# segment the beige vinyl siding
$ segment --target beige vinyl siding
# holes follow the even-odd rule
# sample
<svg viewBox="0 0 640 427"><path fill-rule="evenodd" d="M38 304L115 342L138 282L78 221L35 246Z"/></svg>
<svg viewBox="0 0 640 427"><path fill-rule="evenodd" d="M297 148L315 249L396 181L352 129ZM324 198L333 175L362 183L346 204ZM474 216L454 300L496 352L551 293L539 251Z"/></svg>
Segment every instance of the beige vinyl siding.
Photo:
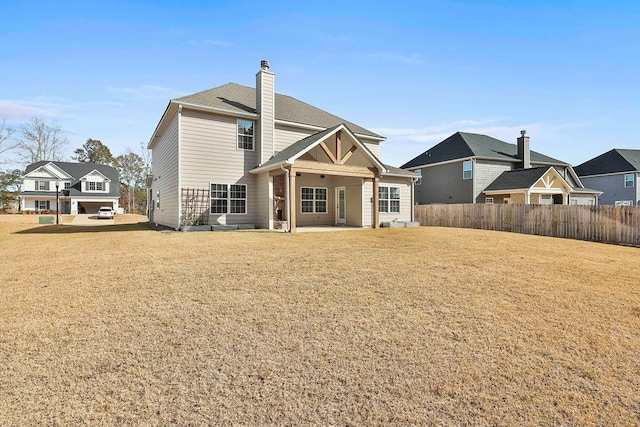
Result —
<svg viewBox="0 0 640 427"><path fill-rule="evenodd" d="M363 188L361 178L353 178L349 179L345 179L346 201L346 224L349 226L362 226L363 208L362 196Z"/></svg>
<svg viewBox="0 0 640 427"><path fill-rule="evenodd" d="M400 221L410 221L411 219L412 202L411 191L411 185L407 179L388 177L384 177L380 179L379 187L400 187L400 213L387 213L379 212L379 218L381 222L397 220Z"/></svg>
<svg viewBox="0 0 640 427"><path fill-rule="evenodd" d="M302 139L316 132L317 131L300 129L287 126L279 125L277 124L275 128L275 134L274 149L276 154L281 151L285 148Z"/></svg>
<svg viewBox="0 0 640 427"><path fill-rule="evenodd" d="M484 198L483 191L499 176L504 172L512 170L513 163L507 162L500 162L484 160L476 160L474 163L474 190L473 199L478 203L484 203Z"/></svg>
<svg viewBox="0 0 640 427"><path fill-rule="evenodd" d="M152 151L153 155L152 160L152 172L154 179L152 186L153 210L153 218L154 222L168 227L179 228L178 185L178 115L176 114L171 120L166 130L154 147ZM158 191L160 194L160 208L157 207L157 197Z"/></svg>
<svg viewBox="0 0 640 427"><path fill-rule="evenodd" d="M326 225L331 225L335 223L335 189L334 185L339 182L336 177L330 176L321 179L319 175L309 174L302 174L302 176L296 178L296 202L295 206L291 206L291 209L296 209L296 226ZM327 213L301 213L301 187L318 187L327 189Z"/></svg>
<svg viewBox="0 0 640 427"><path fill-rule="evenodd" d="M257 193L257 179L248 172L257 166L259 152L237 149L237 119L232 117L183 109L181 127L181 185L185 188L210 188L210 183L225 184L247 184L247 214L224 214L210 215L209 224L254 224L259 222L256 199Z"/></svg>
<svg viewBox="0 0 640 427"><path fill-rule="evenodd" d="M256 213L257 217L256 224L257 228L269 228L269 219L270 211L273 211L273 204L271 194L273 194L271 184L272 180L268 172L258 175L256 178Z"/></svg>
<svg viewBox="0 0 640 427"><path fill-rule="evenodd" d="M373 181L369 179L366 180L363 180L362 189L362 227L373 227Z"/></svg>
<svg viewBox="0 0 640 427"><path fill-rule="evenodd" d="M379 158L380 155L379 150L380 152L380 148L379 146L380 142L376 140L373 140L362 137L359 137L359 140L377 157L375 158Z"/></svg>
<svg viewBox="0 0 640 427"><path fill-rule="evenodd" d="M273 139L275 135L274 128L275 111L274 104L275 100L274 87L274 77L272 73L260 71L257 75L256 88L257 86L257 104L260 116L259 123L256 123L256 136L258 140L256 148L263 157L258 161L261 165L273 156L275 148Z"/></svg>

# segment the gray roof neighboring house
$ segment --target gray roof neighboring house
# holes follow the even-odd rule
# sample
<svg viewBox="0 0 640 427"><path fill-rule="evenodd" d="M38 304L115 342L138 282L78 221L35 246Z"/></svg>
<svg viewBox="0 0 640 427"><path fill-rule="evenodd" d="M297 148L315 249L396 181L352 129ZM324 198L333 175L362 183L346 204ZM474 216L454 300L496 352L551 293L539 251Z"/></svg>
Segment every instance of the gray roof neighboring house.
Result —
<svg viewBox="0 0 640 427"><path fill-rule="evenodd" d="M507 190L524 189L532 187L549 169L549 167L535 167L537 168L518 169L504 172L495 179L484 191L494 191Z"/></svg>
<svg viewBox="0 0 640 427"><path fill-rule="evenodd" d="M613 149L581 164L573 168L579 176L585 176L602 175L626 172L640 172L640 150L628 149Z"/></svg>
<svg viewBox="0 0 640 427"><path fill-rule="evenodd" d="M453 160L473 157L500 160L514 162L519 162L517 154L517 145L508 143L485 135L463 132L457 132L400 167L404 169L414 168ZM532 163L569 166L569 164L534 151L530 150L530 158Z"/></svg>
<svg viewBox="0 0 640 427"><path fill-rule="evenodd" d="M81 192L81 185L79 180L86 175L96 170L109 179L113 185L109 185L109 192L100 194L100 196L115 197L120 197L120 189L118 171L114 167L106 165L89 163L79 163L48 161L40 161L29 165L25 168L25 175L37 169L50 163L53 164L64 171L68 174L73 177L69 191L69 196L87 196L87 193ZM36 191L28 191L22 193L26 195L37 195L42 193L44 195L49 195L52 193L44 193Z"/></svg>
<svg viewBox="0 0 640 427"><path fill-rule="evenodd" d="M256 114L256 89L251 87L239 85L234 83L228 83L221 86L178 98L172 99L172 102L204 107L234 113L245 113ZM385 139L382 136L332 114L289 96L275 93L275 119L288 122L324 128L329 128L344 123L355 133L379 139Z"/></svg>

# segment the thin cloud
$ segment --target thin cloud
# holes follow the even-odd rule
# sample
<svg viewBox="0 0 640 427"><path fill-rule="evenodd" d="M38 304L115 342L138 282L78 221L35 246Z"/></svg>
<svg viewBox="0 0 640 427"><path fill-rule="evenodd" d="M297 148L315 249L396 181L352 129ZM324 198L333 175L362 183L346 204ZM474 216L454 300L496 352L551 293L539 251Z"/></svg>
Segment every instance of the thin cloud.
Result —
<svg viewBox="0 0 640 427"><path fill-rule="evenodd" d="M61 115L50 108L52 104L30 101L0 100L0 118L15 122L28 120L30 118L35 116L40 117L57 117Z"/></svg>

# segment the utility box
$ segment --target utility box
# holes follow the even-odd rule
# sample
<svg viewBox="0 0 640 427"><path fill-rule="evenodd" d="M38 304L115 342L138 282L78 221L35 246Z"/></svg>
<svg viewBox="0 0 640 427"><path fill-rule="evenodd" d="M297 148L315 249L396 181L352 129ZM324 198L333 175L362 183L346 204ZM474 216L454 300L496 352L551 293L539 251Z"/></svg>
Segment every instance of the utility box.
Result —
<svg viewBox="0 0 640 427"><path fill-rule="evenodd" d="M54 217L52 216L40 216L39 219L39 224L54 224Z"/></svg>

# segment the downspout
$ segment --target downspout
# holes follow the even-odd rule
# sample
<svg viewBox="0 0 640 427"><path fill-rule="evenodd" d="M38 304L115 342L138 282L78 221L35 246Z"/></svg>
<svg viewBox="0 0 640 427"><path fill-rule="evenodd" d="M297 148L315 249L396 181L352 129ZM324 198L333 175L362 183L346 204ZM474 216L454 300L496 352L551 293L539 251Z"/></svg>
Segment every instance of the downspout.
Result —
<svg viewBox="0 0 640 427"><path fill-rule="evenodd" d="M176 197L177 198L178 214L178 222L176 230L180 230L181 226L182 217L181 206L181 129L182 125L181 121L183 104L179 104L178 109L177 138L177 175L178 185Z"/></svg>
<svg viewBox="0 0 640 427"><path fill-rule="evenodd" d="M283 230L283 232L290 232L290 224L289 224L291 219L290 214L290 182L289 184L290 176L290 171L283 166L285 165L280 165L280 168L284 171L286 175L285 184L285 193L286 197L285 198L286 204L287 224L286 229Z"/></svg>

